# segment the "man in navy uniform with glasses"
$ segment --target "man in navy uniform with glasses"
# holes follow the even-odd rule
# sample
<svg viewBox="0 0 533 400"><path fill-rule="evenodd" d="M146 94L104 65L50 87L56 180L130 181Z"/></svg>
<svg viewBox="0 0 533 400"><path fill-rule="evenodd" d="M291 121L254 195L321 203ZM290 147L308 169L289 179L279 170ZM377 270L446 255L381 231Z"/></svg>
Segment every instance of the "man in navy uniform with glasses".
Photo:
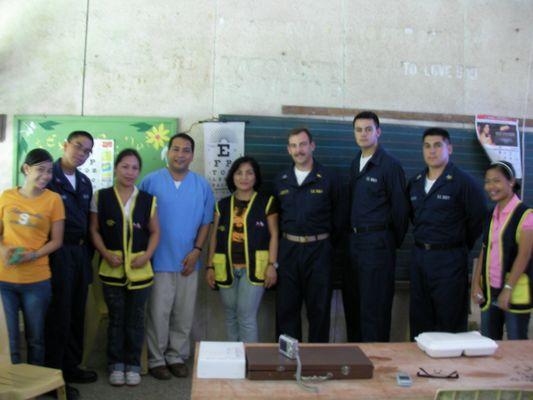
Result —
<svg viewBox="0 0 533 400"><path fill-rule="evenodd" d="M86 131L75 131L70 133L64 145L63 155L53 164L53 177L48 186L49 189L57 193L62 197L66 214L63 246L50 255L52 297L46 318L45 339L45 365L52 368L61 369L66 383L89 383L97 380L97 374L93 371L80 369L78 365L82 362L85 312L88 286L92 281L92 269L91 262L92 248L89 242L89 209L92 196L92 185L90 179L78 170L90 156L94 143L93 137ZM79 395L77 388L66 385L67 399L76 399Z"/></svg>

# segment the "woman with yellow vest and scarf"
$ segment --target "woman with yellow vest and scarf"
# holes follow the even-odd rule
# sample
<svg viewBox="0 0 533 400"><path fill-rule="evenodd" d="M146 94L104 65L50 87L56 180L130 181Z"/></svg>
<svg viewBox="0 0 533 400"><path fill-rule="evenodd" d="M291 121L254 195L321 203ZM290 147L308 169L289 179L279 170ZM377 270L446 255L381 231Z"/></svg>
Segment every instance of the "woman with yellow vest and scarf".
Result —
<svg viewBox="0 0 533 400"><path fill-rule="evenodd" d="M226 183L232 195L221 200L216 205L214 224L211 237L206 278L211 289L218 286L225 311L225 319L228 341L258 342L257 312L265 289L275 285L277 278L276 270L278 247L278 210L274 202L274 198L257 192L261 182L260 168L256 160L250 157L241 157L233 163L226 177Z"/></svg>
<svg viewBox="0 0 533 400"><path fill-rule="evenodd" d="M533 304L533 264L532 260L533 242L533 210L521 202L516 193L519 189L512 164L505 161L498 161L491 164L485 173L485 188L491 200L496 202L496 206L484 225L483 244L476 269L472 281L472 300L481 306L481 328L482 334L496 340L501 340L503 335L503 326L506 326L507 338L511 340L527 339L530 315Z"/></svg>
<svg viewBox="0 0 533 400"><path fill-rule="evenodd" d="M115 186L98 191L91 206L91 218L90 229L93 242L101 257L99 268L99 276L103 283L104 298L109 311L109 319L107 353L109 370L109 381L111 385L118 386L127 385L134 386L140 383L140 357L144 336L144 315L145 305L153 278L153 273L150 261L159 241L159 224L155 210L156 198L136 188L135 182L139 175L142 167L142 161L137 151L132 149L125 149L120 152L115 161Z"/></svg>

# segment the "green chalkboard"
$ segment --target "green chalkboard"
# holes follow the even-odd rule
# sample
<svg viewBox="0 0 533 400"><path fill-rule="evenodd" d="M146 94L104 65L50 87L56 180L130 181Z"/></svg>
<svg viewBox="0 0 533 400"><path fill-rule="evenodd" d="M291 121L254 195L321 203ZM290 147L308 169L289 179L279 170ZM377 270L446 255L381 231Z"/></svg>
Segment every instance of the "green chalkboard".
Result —
<svg viewBox="0 0 533 400"><path fill-rule="evenodd" d="M166 149L169 139L177 130L178 120L169 118L73 116L18 115L14 117L15 151L16 156L13 171L13 180L16 185L23 183L23 177L19 170L27 152L36 147L43 148L49 151L55 159L61 156L63 151L63 144L69 133L75 130L84 130L90 133L96 139L110 139L114 140L115 155L125 148L133 148L140 152L143 162L143 167L140 179L149 172L162 167L166 164Z"/></svg>
<svg viewBox="0 0 533 400"><path fill-rule="evenodd" d="M245 154L256 158L261 167L263 182L263 190L269 191L273 189L273 178L292 162L287 152L287 135L290 129L301 126L307 126L312 133L317 146L315 156L322 164L336 171L344 184L348 185L349 166L357 150L353 134L352 120L344 121L310 118L296 118L242 115L219 115L220 121L245 121ZM382 124L382 133L380 141L386 149L402 162L407 178L412 177L424 167L421 140L425 126L416 126L392 124ZM449 129L454 148L451 160L471 174L483 186L483 171L490 162L478 142L474 128ZM523 149L525 156L525 171L523 184L526 188L523 199L527 205L533 204L533 173L526 173L533 167L533 135L526 134ZM396 280L408 280L412 249L414 240L410 232L397 254ZM347 264L348 254L347 247L337 253L335 264L335 285L340 286L343 266ZM477 246L471 253L472 257L480 253Z"/></svg>

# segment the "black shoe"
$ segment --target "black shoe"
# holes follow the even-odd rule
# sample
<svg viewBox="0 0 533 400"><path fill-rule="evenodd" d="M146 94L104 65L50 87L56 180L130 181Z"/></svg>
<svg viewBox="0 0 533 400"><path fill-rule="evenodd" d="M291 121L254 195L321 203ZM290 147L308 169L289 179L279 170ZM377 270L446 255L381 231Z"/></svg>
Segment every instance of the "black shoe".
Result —
<svg viewBox="0 0 533 400"><path fill-rule="evenodd" d="M65 381L69 383L91 383L96 382L98 377L96 372L88 370L84 370L77 368L63 373Z"/></svg>
<svg viewBox="0 0 533 400"><path fill-rule="evenodd" d="M80 398L80 396L79 392L76 388L66 384L65 386L66 398L68 400L76 400ZM44 396L50 397L57 398L57 392L58 391L55 390L48 392Z"/></svg>

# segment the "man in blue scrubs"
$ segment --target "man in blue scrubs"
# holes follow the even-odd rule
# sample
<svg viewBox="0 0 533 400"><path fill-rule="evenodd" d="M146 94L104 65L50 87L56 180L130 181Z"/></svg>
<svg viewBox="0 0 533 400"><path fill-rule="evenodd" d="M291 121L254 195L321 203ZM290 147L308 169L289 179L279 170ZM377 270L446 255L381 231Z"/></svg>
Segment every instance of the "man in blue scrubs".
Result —
<svg viewBox="0 0 533 400"><path fill-rule="evenodd" d="M412 339L422 332L429 331L462 332L467 329L468 297L468 253L481 233L483 219L486 212L486 200L480 185L468 174L448 160L453 150L449 133L442 128L430 128L423 133L423 152L426 168L409 180L408 188L412 210L411 215L415 245L413 251L413 260L410 271L410 323Z"/></svg>
<svg viewBox="0 0 533 400"><path fill-rule="evenodd" d="M197 289L199 260L214 214L214 197L209 184L205 178L189 170L194 154L194 140L187 134L181 133L173 136L169 142L168 157L168 167L153 172L147 175L140 184L140 189L156 196L161 233L160 242L153 256L154 282L148 302L148 310L146 331L149 356L148 360L150 373L157 379L170 379L172 375L185 378L188 374L188 369L184 362L190 355L189 335L192 327Z"/></svg>
<svg viewBox="0 0 533 400"><path fill-rule="evenodd" d="M357 153L350 167L350 222L351 226L350 249L351 264L345 269L343 296L347 329L347 337L349 342L385 342L389 340L392 304L394 293L396 249L401 246L408 224L408 202L404 172L399 161L388 153L378 142L381 132L379 119L374 112L364 111L355 116L353 123L356 142L360 149Z"/></svg>

